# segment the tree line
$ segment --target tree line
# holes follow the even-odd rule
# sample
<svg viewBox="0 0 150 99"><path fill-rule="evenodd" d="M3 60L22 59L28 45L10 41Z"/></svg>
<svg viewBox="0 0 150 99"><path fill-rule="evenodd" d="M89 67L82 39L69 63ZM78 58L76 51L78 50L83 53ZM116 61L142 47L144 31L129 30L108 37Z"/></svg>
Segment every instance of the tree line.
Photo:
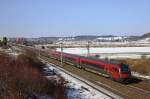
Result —
<svg viewBox="0 0 150 99"><path fill-rule="evenodd" d="M8 37L3 37L2 41L1 39L0 42L0 46L7 46L8 39L6 38Z"/></svg>

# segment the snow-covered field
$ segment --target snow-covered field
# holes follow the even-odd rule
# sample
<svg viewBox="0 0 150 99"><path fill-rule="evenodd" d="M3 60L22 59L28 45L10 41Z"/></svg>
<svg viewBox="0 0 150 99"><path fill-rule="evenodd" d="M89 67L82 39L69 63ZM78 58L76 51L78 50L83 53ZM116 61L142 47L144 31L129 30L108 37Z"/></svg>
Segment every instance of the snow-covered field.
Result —
<svg viewBox="0 0 150 99"><path fill-rule="evenodd" d="M145 56L147 53L147 57L150 57L150 47L105 47L107 48L101 47L103 48L90 48L90 55L100 55L102 59L103 57L106 58L104 57L111 58L142 58L140 57L144 54ZM88 52L87 48L65 48L64 47L63 52L68 53L76 54L80 55L84 55L86 56ZM57 48L57 51L60 51L60 48Z"/></svg>
<svg viewBox="0 0 150 99"><path fill-rule="evenodd" d="M67 86L68 90L67 91L67 98L70 99L111 99L111 98L104 94L96 90L82 82L63 72L56 68L51 66L52 65L47 64L47 67L48 65L49 69L54 70L57 74L61 74L61 76L65 78L66 81L68 81ZM50 75L49 77L51 77Z"/></svg>
<svg viewBox="0 0 150 99"><path fill-rule="evenodd" d="M150 53L150 47L105 47L107 48L101 47L103 48L90 48L90 52L91 54L94 53L100 53L98 54L105 53L140 53L138 52ZM87 48L63 48L63 52L69 53L80 54L87 54ZM60 48L58 48L57 51L60 51Z"/></svg>
<svg viewBox="0 0 150 99"><path fill-rule="evenodd" d="M146 75L143 75L137 72L132 72L132 75L136 77L142 78L150 80L150 76Z"/></svg>

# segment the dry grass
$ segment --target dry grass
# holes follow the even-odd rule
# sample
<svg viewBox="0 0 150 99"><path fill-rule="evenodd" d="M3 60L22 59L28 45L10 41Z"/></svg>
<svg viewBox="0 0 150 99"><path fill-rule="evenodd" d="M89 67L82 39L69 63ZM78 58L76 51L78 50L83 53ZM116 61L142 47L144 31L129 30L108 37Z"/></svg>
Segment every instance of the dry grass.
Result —
<svg viewBox="0 0 150 99"><path fill-rule="evenodd" d="M41 71L40 70L41 66L43 66L40 61L30 54L26 55L19 55L17 59L13 59L15 58L8 55L3 53L4 54L0 54L0 99L23 99L29 95L49 95L54 97L54 99L63 99L65 96L65 88L63 84L64 80L62 77L61 82L63 83L57 84L56 82L50 81L41 75Z"/></svg>
<svg viewBox="0 0 150 99"><path fill-rule="evenodd" d="M145 58L143 59L132 59L120 60L124 63L129 64L129 65L131 69L132 70L138 72L142 74L150 75L150 60L148 57L147 59Z"/></svg>

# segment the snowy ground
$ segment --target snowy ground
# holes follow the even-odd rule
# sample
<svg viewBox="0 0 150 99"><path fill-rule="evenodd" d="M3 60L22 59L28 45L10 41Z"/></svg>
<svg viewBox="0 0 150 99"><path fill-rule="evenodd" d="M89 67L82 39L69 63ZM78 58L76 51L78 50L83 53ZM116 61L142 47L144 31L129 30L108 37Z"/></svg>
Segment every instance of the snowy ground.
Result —
<svg viewBox="0 0 150 99"><path fill-rule="evenodd" d="M58 74L59 74L63 77L64 77L67 82L68 80L67 86L68 90L67 93L68 99L111 99L111 98L102 93L101 93L98 91L89 86L82 82L63 72L54 67L52 67L52 66L48 64L47 66L53 71L54 71ZM51 76L48 77L51 78Z"/></svg>
<svg viewBox="0 0 150 99"><path fill-rule="evenodd" d="M146 57L150 57L150 47L108 47L110 48L106 47L107 48L101 47L103 48L90 48L90 55L94 56L95 55L100 55L100 58L107 58L105 57L113 59L120 58L141 58L142 55L146 55ZM63 52L68 53L76 54L81 55L82 55L86 56L88 52L87 48L65 48L64 47ZM57 51L60 51L60 48L58 48Z"/></svg>
<svg viewBox="0 0 150 99"><path fill-rule="evenodd" d="M15 56L17 56L21 53L12 52L8 54Z"/></svg>
<svg viewBox="0 0 150 99"><path fill-rule="evenodd" d="M143 75L137 72L132 72L132 75L136 77L143 78L149 80L150 80L150 76L146 75Z"/></svg>
<svg viewBox="0 0 150 99"><path fill-rule="evenodd" d="M150 53L150 47L108 47L110 48L106 47L107 48L101 47L103 48L90 48L90 52L91 54L94 53L100 53L98 54L108 53L112 54L113 53L137 53L141 52L142 54L142 52L146 53ZM67 53L82 54L87 54L87 48L63 48L63 51ZM57 51L61 51L59 47L57 50Z"/></svg>
<svg viewBox="0 0 150 99"><path fill-rule="evenodd" d="M20 53L21 55L21 53L13 51L11 50L13 49L8 48L10 49L7 49L4 51L10 55L14 55L12 56L17 57Z"/></svg>

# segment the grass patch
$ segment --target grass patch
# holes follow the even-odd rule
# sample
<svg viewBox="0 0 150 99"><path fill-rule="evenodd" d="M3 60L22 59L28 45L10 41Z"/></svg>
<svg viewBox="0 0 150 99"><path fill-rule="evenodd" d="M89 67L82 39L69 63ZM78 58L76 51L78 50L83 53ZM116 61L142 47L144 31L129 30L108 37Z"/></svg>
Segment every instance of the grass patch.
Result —
<svg viewBox="0 0 150 99"><path fill-rule="evenodd" d="M148 58L144 58L142 59L131 59L121 60L121 62L128 64L129 64L130 67L132 71L138 72L142 74L150 75L150 59Z"/></svg>

